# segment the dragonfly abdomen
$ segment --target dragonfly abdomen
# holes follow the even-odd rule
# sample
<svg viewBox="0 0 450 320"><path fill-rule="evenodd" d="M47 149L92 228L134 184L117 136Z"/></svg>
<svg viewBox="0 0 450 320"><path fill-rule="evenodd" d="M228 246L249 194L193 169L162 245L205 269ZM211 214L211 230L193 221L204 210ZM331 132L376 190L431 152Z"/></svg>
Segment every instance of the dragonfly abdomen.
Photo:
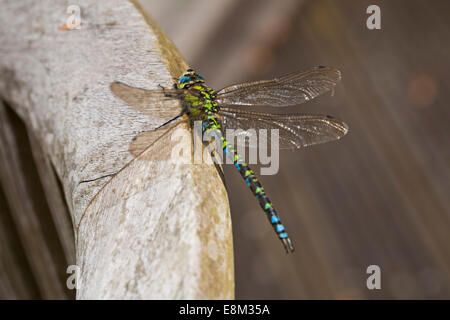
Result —
<svg viewBox="0 0 450 320"><path fill-rule="evenodd" d="M273 207L272 203L266 194L263 187L256 176L253 171L237 152L236 150L231 148L226 138L222 136L223 149L226 155L232 158L235 166L255 196L264 212L265 212L268 219L277 235L282 242L287 252L294 251L294 247L283 224L282 224L279 216Z"/></svg>
<svg viewBox="0 0 450 320"><path fill-rule="evenodd" d="M222 147L226 156L230 157L243 178L255 196L264 212L265 212L268 219L277 235L282 242L284 247L287 252L294 252L294 247L289 237L283 224L282 224L279 216L273 207L272 203L266 194L263 187L256 176L253 171L244 160L237 152L235 148L233 150L223 134L222 129L213 112L209 112L207 118L203 123L202 128L204 132L208 130L216 130L220 135L222 142Z"/></svg>

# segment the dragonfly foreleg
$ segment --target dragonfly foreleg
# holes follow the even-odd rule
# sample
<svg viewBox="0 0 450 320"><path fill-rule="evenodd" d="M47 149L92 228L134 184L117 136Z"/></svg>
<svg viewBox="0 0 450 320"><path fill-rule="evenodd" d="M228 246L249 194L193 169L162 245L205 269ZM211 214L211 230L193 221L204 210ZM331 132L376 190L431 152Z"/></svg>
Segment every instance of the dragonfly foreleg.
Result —
<svg viewBox="0 0 450 320"><path fill-rule="evenodd" d="M185 114L186 112L184 109L180 114L169 120L155 128L154 130L157 130L165 126L179 118Z"/></svg>
<svg viewBox="0 0 450 320"><path fill-rule="evenodd" d="M158 84L158 88L159 86L163 92L164 96L168 98L170 98L179 99L180 97L180 93L178 92L170 92L166 91L166 88L160 84Z"/></svg>

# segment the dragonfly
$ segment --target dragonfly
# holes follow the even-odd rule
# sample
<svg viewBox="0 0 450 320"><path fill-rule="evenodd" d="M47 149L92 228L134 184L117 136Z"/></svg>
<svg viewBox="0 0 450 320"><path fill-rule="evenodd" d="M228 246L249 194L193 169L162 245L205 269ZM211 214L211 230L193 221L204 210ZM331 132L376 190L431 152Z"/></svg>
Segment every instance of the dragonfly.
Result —
<svg viewBox="0 0 450 320"><path fill-rule="evenodd" d="M262 129L279 129L279 149L296 149L339 139L348 132L348 126L342 121L333 116L322 114L278 113L250 111L249 107L272 107L273 111L279 108L303 104L325 93L333 90L342 77L340 71L331 67L319 66L307 71L295 72L270 80L255 81L232 85L216 91L206 85L204 77L192 69L187 69L178 79L170 89L162 87L158 90L149 90L133 87L120 82L111 83L110 88L115 95L131 106L153 117L171 118L154 129L160 129L184 115L191 121L201 121L202 134L214 131L219 134L221 145L226 156L230 158L256 198L287 253L294 251L294 246L278 214L259 180L253 171L224 135L225 129L240 129L243 133L253 132ZM177 98L181 103L182 109L174 112L173 108L168 108L166 102ZM250 139L237 140L248 146Z"/></svg>

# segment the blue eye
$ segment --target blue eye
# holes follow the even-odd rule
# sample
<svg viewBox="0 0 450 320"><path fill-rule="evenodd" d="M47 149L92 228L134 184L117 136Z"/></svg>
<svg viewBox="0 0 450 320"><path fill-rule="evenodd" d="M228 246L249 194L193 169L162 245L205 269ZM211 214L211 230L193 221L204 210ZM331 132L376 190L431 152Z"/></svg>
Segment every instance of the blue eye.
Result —
<svg viewBox="0 0 450 320"><path fill-rule="evenodd" d="M179 81L180 83L184 83L189 81L190 79L190 77L184 76L180 78Z"/></svg>

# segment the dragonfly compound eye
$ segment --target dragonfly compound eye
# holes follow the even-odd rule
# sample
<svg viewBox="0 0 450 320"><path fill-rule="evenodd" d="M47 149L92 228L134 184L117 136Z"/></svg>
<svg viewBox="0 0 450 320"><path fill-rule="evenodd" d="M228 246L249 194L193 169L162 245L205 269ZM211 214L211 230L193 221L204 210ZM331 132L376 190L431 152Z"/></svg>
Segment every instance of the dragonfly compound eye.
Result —
<svg viewBox="0 0 450 320"><path fill-rule="evenodd" d="M191 79L191 77L186 76L182 76L179 80L180 83L186 83L190 81Z"/></svg>

